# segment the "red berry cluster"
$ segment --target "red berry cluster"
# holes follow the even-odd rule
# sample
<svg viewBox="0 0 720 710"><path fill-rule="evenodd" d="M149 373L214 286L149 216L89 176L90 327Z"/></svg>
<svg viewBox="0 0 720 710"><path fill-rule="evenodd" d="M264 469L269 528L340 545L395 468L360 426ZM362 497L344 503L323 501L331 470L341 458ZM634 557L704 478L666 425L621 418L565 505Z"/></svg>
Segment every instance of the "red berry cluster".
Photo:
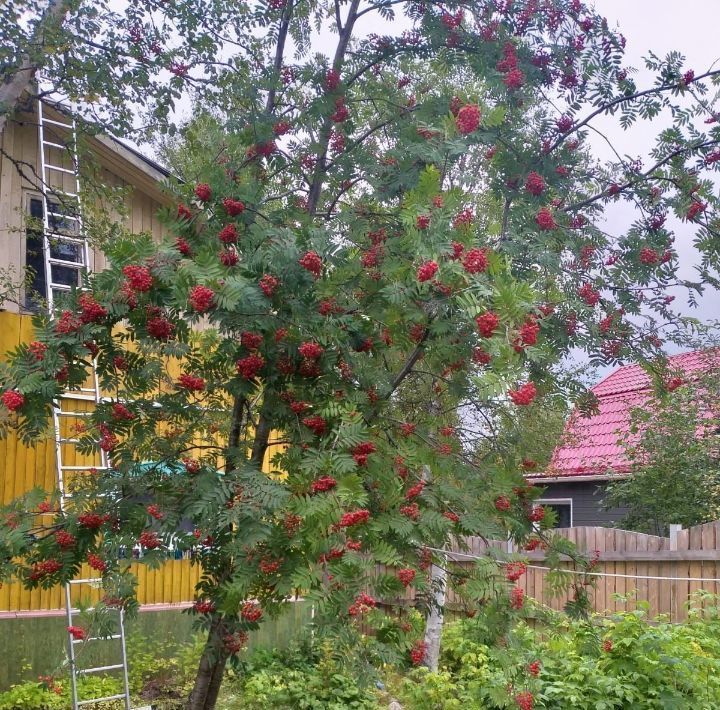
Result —
<svg viewBox="0 0 720 710"><path fill-rule="evenodd" d="M510 593L510 604L511 608L516 609L522 609L524 602L524 590L520 587L514 586Z"/></svg>
<svg viewBox="0 0 720 710"><path fill-rule="evenodd" d="M206 384L205 380L201 377L186 373L182 373L178 379L178 384L180 387L192 392L204 391Z"/></svg>
<svg viewBox="0 0 720 710"><path fill-rule="evenodd" d="M237 243L238 238L238 234L236 226L233 224L227 224L219 233L219 238L221 242L228 245Z"/></svg>
<svg viewBox="0 0 720 710"><path fill-rule="evenodd" d="M146 509L148 514L153 518L157 520L162 520L165 516L160 509L156 504L149 504Z"/></svg>
<svg viewBox="0 0 720 710"><path fill-rule="evenodd" d="M350 114L343 97L338 97L335 101L335 111L331 114L330 118L333 122L337 123L341 123L348 119Z"/></svg>
<svg viewBox="0 0 720 710"><path fill-rule="evenodd" d="M443 516L449 520L454 523L459 523L460 519L458 515L455 512L451 511L445 511L444 513L443 511Z"/></svg>
<svg viewBox="0 0 720 710"><path fill-rule="evenodd" d="M44 358L47 351L47 345L41 342L37 341L32 341L28 346L29 351L36 361L42 361Z"/></svg>
<svg viewBox="0 0 720 710"><path fill-rule="evenodd" d="M98 555L90 552L87 556L87 560L90 567L102 573L106 571L108 566L106 562Z"/></svg>
<svg viewBox="0 0 720 710"><path fill-rule="evenodd" d="M263 342L263 335L249 331L243 331L241 334L241 345L252 351L259 349Z"/></svg>
<svg viewBox="0 0 720 710"><path fill-rule="evenodd" d="M514 561L506 564L505 575L507 580L511 582L515 582L526 572L527 568L523 562L519 561Z"/></svg>
<svg viewBox="0 0 720 710"><path fill-rule="evenodd" d="M338 524L341 527L351 527L357 525L366 523L370 517L370 512L366 509L359 509L354 511L348 512L343 514Z"/></svg>
<svg viewBox="0 0 720 710"><path fill-rule="evenodd" d="M190 306L198 313L204 313L211 309L214 305L215 293L211 288L203 285L197 285L190 290L189 299Z"/></svg>
<svg viewBox="0 0 720 710"><path fill-rule="evenodd" d="M136 292L147 292L152 288L153 280L150 270L146 267L138 265L128 265L123 268L122 272L128 279L127 283L132 290Z"/></svg>
<svg viewBox="0 0 720 710"><path fill-rule="evenodd" d="M336 487L337 483L336 479L330 476L324 476L314 481L311 485L311 492L314 493L325 492L331 490Z"/></svg>
<svg viewBox="0 0 720 710"><path fill-rule="evenodd" d="M82 325L81 321L69 310L64 310L55 325L55 332L62 335L70 334L76 332Z"/></svg>
<svg viewBox="0 0 720 710"><path fill-rule="evenodd" d="M376 445L372 442L363 442L353 447L352 452L353 457L358 466L365 466L367 463L368 456L376 451Z"/></svg>
<svg viewBox="0 0 720 710"><path fill-rule="evenodd" d="M156 532L146 530L141 533L138 539L138 543L142 546L148 549L155 549L161 546L161 542Z"/></svg>
<svg viewBox="0 0 720 710"><path fill-rule="evenodd" d="M241 631L234 634L226 634L223 638L223 647L232 655L239 653L246 644L248 639L247 633Z"/></svg>
<svg viewBox="0 0 720 710"><path fill-rule="evenodd" d="M542 176L536 172L531 171L526 179L525 188L527 192L534 196L540 196L545 191L546 185Z"/></svg>
<svg viewBox="0 0 720 710"><path fill-rule="evenodd" d="M313 416L305 417L302 421L303 424L314 432L317 436L321 436L327 431L327 423L325 419L317 414Z"/></svg>
<svg viewBox="0 0 720 710"><path fill-rule="evenodd" d="M177 210L177 215L178 219L183 220L191 220L193 216L191 211L185 204L179 203Z"/></svg>
<svg viewBox="0 0 720 710"><path fill-rule="evenodd" d="M94 530L99 529L103 524L109 520L109 516L91 512L85 513L78 516L78 523L83 527L87 529Z"/></svg>
<svg viewBox="0 0 720 710"><path fill-rule="evenodd" d="M699 214L705 210L707 205L704 203L696 200L692 202L686 213L686 217L688 221L695 221L695 219Z"/></svg>
<svg viewBox="0 0 720 710"><path fill-rule="evenodd" d="M463 256L463 267L467 273L473 274L485 272L488 266L487 250L479 248L472 248Z"/></svg>
<svg viewBox="0 0 720 710"><path fill-rule="evenodd" d="M500 322L499 316L496 313L489 311L481 315L477 316L475 320L481 337L488 338L492 337L492 336L498 327Z"/></svg>
<svg viewBox="0 0 720 710"><path fill-rule="evenodd" d="M410 659L413 666L419 666L424 662L427 651L427 646L426 642L422 640L417 640L410 651Z"/></svg>
<svg viewBox="0 0 720 710"><path fill-rule="evenodd" d="M78 300L78 304L81 311L80 316L80 321L85 324L93 323L97 323L103 320L107 315L107 310L98 303L90 293L82 293Z"/></svg>
<svg viewBox="0 0 720 710"><path fill-rule="evenodd" d="M416 228L419 230L425 230L429 227L431 220L430 215L424 214L426 215L421 215L417 217L416 222Z"/></svg>
<svg viewBox="0 0 720 710"><path fill-rule="evenodd" d="M540 505L536 506L533 506L527 518L532 522L541 522L545 517L545 508Z"/></svg>
<svg viewBox="0 0 720 710"><path fill-rule="evenodd" d="M228 215L234 217L242 213L245 209L245 204L241 201L230 198L223 198L222 203L223 207Z"/></svg>
<svg viewBox="0 0 720 710"><path fill-rule="evenodd" d="M417 503L414 502L400 507L399 512L403 515L413 520L417 520L420 515L420 509Z"/></svg>
<svg viewBox="0 0 720 710"><path fill-rule="evenodd" d="M554 218L552 211L548 208L541 208L536 215L535 220L539 228L543 231L550 231L556 229L558 226Z"/></svg>
<svg viewBox="0 0 720 710"><path fill-rule="evenodd" d="M61 562L55 559L49 559L34 564L31 569L29 576L30 580L35 581L51 575L63 568Z"/></svg>
<svg viewBox="0 0 720 710"><path fill-rule="evenodd" d="M639 253L639 260L641 264L650 266L657 264L660 259L660 256L657 251L651 248L647 247L643 247Z"/></svg>
<svg viewBox="0 0 720 710"><path fill-rule="evenodd" d="M175 245L178 250L183 256L190 257L192 254L192 250L190 244L185 239L181 237L177 237L175 241Z"/></svg>
<svg viewBox="0 0 720 710"><path fill-rule="evenodd" d="M572 117L568 115L562 115L556 122L556 126L559 132L564 133L568 132L572 127L574 122Z"/></svg>
<svg viewBox="0 0 720 710"><path fill-rule="evenodd" d="M315 342L304 342L299 346L298 351L301 356L308 359L318 359L324 352L324 348Z"/></svg>
<svg viewBox="0 0 720 710"><path fill-rule="evenodd" d="M369 595L361 591L348 609L348 614L353 617L364 614L376 607L377 603L375 599Z"/></svg>
<svg viewBox="0 0 720 710"><path fill-rule="evenodd" d="M72 533L62 530L60 530L55 533L55 540L58 545L61 549L70 549L74 547L76 543L76 538Z"/></svg>
<svg viewBox="0 0 720 710"><path fill-rule="evenodd" d="M263 574L268 575L275 573L280 568L281 562L280 560L275 560L264 558L259 563L259 569Z"/></svg>
<svg viewBox="0 0 720 710"><path fill-rule="evenodd" d="M534 704L534 698L533 694L529 691L523 691L516 694L514 698L516 704L520 710L533 710Z"/></svg>
<svg viewBox="0 0 720 710"><path fill-rule="evenodd" d="M328 92L333 92L338 88L340 84L340 74L337 70L333 69L329 69L326 74L325 79L325 86Z"/></svg>
<svg viewBox="0 0 720 710"><path fill-rule="evenodd" d="M267 297L270 299L278 287L280 283L279 279L269 274L264 274L261 278L258 284L260 288Z"/></svg>
<svg viewBox="0 0 720 710"><path fill-rule="evenodd" d="M468 104L459 109L455 121L458 132L463 135L467 135L475 131L479 128L481 118L481 114L479 106L472 104Z"/></svg>
<svg viewBox="0 0 720 710"><path fill-rule="evenodd" d="M250 623L256 623L263 617L263 611L260 605L254 602L245 602L241 610L241 617L246 621Z"/></svg>
<svg viewBox="0 0 720 710"><path fill-rule="evenodd" d="M590 283L585 283L577 291L579 297L590 307L594 307L600 300L600 293L594 289Z"/></svg>
<svg viewBox="0 0 720 710"><path fill-rule="evenodd" d="M244 378L249 380L254 378L264 365L265 361L263 357L257 354L252 354L240 359L236 363L237 372Z"/></svg>
<svg viewBox="0 0 720 710"><path fill-rule="evenodd" d="M15 390L7 390L2 394L1 398L3 405L10 411L16 411L24 405L25 399L21 393Z"/></svg>
<svg viewBox="0 0 720 710"><path fill-rule="evenodd" d="M417 271L417 280L421 282L425 282L430 280L434 277L438 270L438 266L437 262L433 261L427 261L420 266Z"/></svg>
<svg viewBox="0 0 720 710"><path fill-rule="evenodd" d="M213 601L207 600L197 600L193 605L193 610L200 614L206 614L214 612L216 607Z"/></svg>
<svg viewBox="0 0 720 710"><path fill-rule="evenodd" d="M409 568L404 568L397 571L397 577L405 588L411 585L416 575L416 570Z"/></svg>
<svg viewBox="0 0 720 710"><path fill-rule="evenodd" d="M420 481L409 489L408 490L405 495L406 500L411 500L419 496L423 492L425 485L425 481Z"/></svg>
<svg viewBox="0 0 720 710"><path fill-rule="evenodd" d="M208 202L211 198L211 189L209 185L205 183L201 183L196 185L194 192L195 196L202 202Z"/></svg>
<svg viewBox="0 0 720 710"><path fill-rule="evenodd" d="M300 266L312 274L316 279L320 277L322 269L322 259L315 251L309 251L300 258L298 262Z"/></svg>
<svg viewBox="0 0 720 710"><path fill-rule="evenodd" d="M148 334L154 338L161 341L165 341L171 338L174 334L175 326L168 319L161 315L147 319L146 327Z"/></svg>
<svg viewBox="0 0 720 710"><path fill-rule="evenodd" d="M537 394L537 390L535 385L533 382L529 382L515 389L508 391L508 395L515 405L522 406L528 406L533 402Z"/></svg>
<svg viewBox="0 0 720 710"><path fill-rule="evenodd" d="M224 266L231 267L236 265L239 261L239 255L236 250L230 249L225 249L220 252L220 261Z"/></svg>
<svg viewBox="0 0 720 710"><path fill-rule="evenodd" d="M135 419L135 415L123 404L118 402L112 405L112 418L116 420L124 420L129 421Z"/></svg>
<svg viewBox="0 0 720 710"><path fill-rule="evenodd" d="M501 512L505 512L509 511L511 507L511 503L510 499L506 496L500 496L494 500L494 505L497 510Z"/></svg>
<svg viewBox="0 0 720 710"><path fill-rule="evenodd" d="M539 675L541 668L541 663L538 659L528 664L527 670L529 674L535 677Z"/></svg>

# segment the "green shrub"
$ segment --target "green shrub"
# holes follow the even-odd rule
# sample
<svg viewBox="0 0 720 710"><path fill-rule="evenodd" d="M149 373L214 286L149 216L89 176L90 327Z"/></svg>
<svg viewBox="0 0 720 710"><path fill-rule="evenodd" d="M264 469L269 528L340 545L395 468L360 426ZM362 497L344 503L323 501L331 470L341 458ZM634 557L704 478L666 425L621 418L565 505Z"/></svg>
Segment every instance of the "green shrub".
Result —
<svg viewBox="0 0 720 710"><path fill-rule="evenodd" d="M448 625L444 634L440 673L431 673L424 669L413 670L399 685L398 692L407 710L451 710L462 707L483 710L517 707L513 696L521 692L532 692L535 709L558 710L598 710L631 709L715 710L720 707L720 622L714 610L692 614L686 624L671 624L659 619L649 624L642 609L607 618L595 617L588 622L572 621L562 614L554 615L550 625L539 625L534 629L522 623L504 635L500 644L488 644L488 624L482 618L459 621ZM540 661L537 677L530 672L530 663Z"/></svg>

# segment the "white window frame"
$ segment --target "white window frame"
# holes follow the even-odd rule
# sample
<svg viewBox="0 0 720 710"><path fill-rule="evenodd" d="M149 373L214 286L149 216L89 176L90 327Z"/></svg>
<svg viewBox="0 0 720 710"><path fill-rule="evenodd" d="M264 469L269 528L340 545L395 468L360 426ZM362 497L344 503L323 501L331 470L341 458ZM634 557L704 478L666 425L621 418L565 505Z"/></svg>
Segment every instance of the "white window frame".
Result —
<svg viewBox="0 0 720 710"><path fill-rule="evenodd" d="M572 498L541 498L535 501L538 505L549 504L556 504L569 505L570 509L570 528L574 527L573 500Z"/></svg>

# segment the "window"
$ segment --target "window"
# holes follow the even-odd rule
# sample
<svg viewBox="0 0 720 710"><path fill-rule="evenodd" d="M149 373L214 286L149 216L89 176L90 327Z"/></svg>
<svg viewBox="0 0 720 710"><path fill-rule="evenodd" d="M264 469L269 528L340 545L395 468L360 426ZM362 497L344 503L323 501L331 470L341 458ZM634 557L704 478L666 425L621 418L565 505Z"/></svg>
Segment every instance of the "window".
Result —
<svg viewBox="0 0 720 710"><path fill-rule="evenodd" d="M572 504L572 499L539 499L537 502L545 507L554 511L556 518L555 528L568 528L573 527Z"/></svg>
<svg viewBox="0 0 720 710"><path fill-rule="evenodd" d="M28 202L28 223L26 231L25 256L25 266L30 273L30 282L25 295L25 308L36 312L47 297L47 279L43 249L43 200L36 196L30 196ZM69 215L65 217L60 203L50 202L49 223L51 233L50 248L50 257L61 261L82 264L83 258L82 248L80 244L64 240L63 236L74 237L78 236L77 219ZM81 269L61 264L51 264L52 283L62 286L79 286ZM67 289L56 289L57 293Z"/></svg>

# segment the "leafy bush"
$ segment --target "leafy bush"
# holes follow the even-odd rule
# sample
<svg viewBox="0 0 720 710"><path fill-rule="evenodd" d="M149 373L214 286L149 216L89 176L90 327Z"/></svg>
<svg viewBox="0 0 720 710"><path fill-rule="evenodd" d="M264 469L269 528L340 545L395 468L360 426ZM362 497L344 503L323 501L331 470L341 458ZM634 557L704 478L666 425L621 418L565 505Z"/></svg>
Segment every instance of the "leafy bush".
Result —
<svg viewBox="0 0 720 710"><path fill-rule="evenodd" d="M635 709L712 710L720 707L720 622L716 609L711 607L703 611L693 611L687 624L670 624L660 618L649 624L643 608L608 618L594 617L588 622L569 620L565 615L553 614L549 624L538 624L534 629L523 622L506 633L499 645L490 644L488 623L482 618L462 620L448 625L444 634L440 673L431 673L425 669L414 670L399 685L398 692L407 710L452 710L463 707L491 710L518 707L517 695L531 693L534 708L552 710L592 710Z"/></svg>
<svg viewBox="0 0 720 710"><path fill-rule="evenodd" d="M259 650L251 653L243 665L243 669L226 688L225 707L271 707L281 710L343 710L347 709L374 710L379 707L377 693L367 684L372 675L358 673L340 658L338 646L328 641L313 644L303 643L282 651ZM233 703L233 693L238 693L240 705Z"/></svg>

